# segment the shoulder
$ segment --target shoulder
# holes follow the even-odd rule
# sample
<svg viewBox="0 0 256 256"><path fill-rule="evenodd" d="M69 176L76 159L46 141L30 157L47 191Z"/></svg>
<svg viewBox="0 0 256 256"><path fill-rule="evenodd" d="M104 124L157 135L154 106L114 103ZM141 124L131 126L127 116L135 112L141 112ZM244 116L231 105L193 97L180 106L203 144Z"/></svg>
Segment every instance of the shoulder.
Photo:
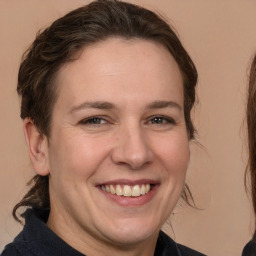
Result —
<svg viewBox="0 0 256 256"><path fill-rule="evenodd" d="M29 226L28 228L26 223L25 225L20 233L14 238L13 242L10 243L6 245L1 255L2 256L26 256L35 255L30 251L29 246L30 248L29 244L30 240L26 239L28 238L26 233L28 233L28 230L32 230L31 229ZM32 236L34 235L33 233ZM28 212L29 214L29 211Z"/></svg>
<svg viewBox="0 0 256 256"><path fill-rule="evenodd" d="M177 246L179 250L180 251L182 256L206 256L206 255L192 249L180 244L177 244Z"/></svg>
<svg viewBox="0 0 256 256"><path fill-rule="evenodd" d="M6 245L4 250L1 254L1 256L21 256L21 255L18 251L14 244L15 243L11 243L7 245Z"/></svg>
<svg viewBox="0 0 256 256"><path fill-rule="evenodd" d="M256 254L256 243L253 241L251 241L247 243L243 250L242 255L243 256L255 256Z"/></svg>
<svg viewBox="0 0 256 256"><path fill-rule="evenodd" d="M1 256L26 256L35 255L29 250L29 246L27 246L28 243L24 240L23 233L23 231L21 231L21 232L14 240L14 241L6 245L2 253L1 252Z"/></svg>
<svg viewBox="0 0 256 256"><path fill-rule="evenodd" d="M156 249L157 249L155 255L161 255L163 256L168 255L187 256L206 256L206 255L192 249L180 244L178 244L173 240L166 234L162 231L160 231Z"/></svg>

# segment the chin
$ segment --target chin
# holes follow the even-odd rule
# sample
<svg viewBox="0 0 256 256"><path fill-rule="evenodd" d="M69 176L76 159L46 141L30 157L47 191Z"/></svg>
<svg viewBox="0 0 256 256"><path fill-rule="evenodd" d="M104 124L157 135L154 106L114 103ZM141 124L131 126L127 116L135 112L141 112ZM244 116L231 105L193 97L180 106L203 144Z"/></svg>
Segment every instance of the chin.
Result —
<svg viewBox="0 0 256 256"><path fill-rule="evenodd" d="M105 230L105 236L115 244L118 244L124 246L126 245L129 246L144 242L153 238L157 237L160 230L161 225L152 225L152 220L150 224L140 219L139 219L135 221L128 220L130 221L121 221L117 223L113 226L112 227L108 226L108 230Z"/></svg>

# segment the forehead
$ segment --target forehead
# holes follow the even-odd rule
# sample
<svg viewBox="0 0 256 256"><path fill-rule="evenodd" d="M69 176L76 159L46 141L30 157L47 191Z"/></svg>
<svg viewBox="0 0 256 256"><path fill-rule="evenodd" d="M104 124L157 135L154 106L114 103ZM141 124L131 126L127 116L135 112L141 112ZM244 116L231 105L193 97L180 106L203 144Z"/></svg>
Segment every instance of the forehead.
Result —
<svg viewBox="0 0 256 256"><path fill-rule="evenodd" d="M139 94L145 94L146 91L152 94L152 98L155 94L166 95L166 91L173 95L177 94L183 95L183 83L181 74L178 65L168 50L160 44L155 42L138 39L127 40L119 38L111 38L104 41L85 47L80 53L77 59L64 65L58 72L56 82L58 89L58 97L69 97L73 96L73 101L78 100L82 97L88 98L91 97L97 98L97 95L106 96L116 96L113 92L123 93L129 96Z"/></svg>

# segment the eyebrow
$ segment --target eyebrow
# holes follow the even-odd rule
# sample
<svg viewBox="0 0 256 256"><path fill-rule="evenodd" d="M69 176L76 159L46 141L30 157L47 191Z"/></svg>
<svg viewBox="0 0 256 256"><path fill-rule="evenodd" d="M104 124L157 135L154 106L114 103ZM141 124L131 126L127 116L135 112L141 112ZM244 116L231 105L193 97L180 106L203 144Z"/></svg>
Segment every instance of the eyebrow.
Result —
<svg viewBox="0 0 256 256"><path fill-rule="evenodd" d="M158 109L171 107L172 108L176 108L181 111L182 109L182 107L177 103L173 101L155 101L151 103L146 107L149 109Z"/></svg>
<svg viewBox="0 0 256 256"><path fill-rule="evenodd" d="M112 109L116 107L111 103L103 101L97 101L95 102L85 102L77 106L75 106L71 109L70 113L76 112L83 109L88 108L105 109Z"/></svg>
<svg viewBox="0 0 256 256"><path fill-rule="evenodd" d="M85 102L79 105L73 107L70 111L70 113L76 112L86 108L91 108L107 110L114 109L116 108L115 105L109 102L101 101L97 101L95 102ZM181 111L182 109L182 107L177 103L173 101L154 101L146 106L147 109L152 109L171 108L175 108Z"/></svg>

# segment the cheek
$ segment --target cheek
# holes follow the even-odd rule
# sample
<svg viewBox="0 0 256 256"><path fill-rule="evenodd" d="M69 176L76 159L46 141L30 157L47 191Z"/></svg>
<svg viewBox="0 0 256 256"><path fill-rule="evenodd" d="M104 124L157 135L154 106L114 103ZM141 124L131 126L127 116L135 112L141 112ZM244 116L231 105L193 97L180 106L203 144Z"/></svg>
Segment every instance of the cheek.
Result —
<svg viewBox="0 0 256 256"><path fill-rule="evenodd" d="M88 136L83 136L83 134L79 134L75 133L75 134L67 136L63 134L56 140L51 149L50 155L52 159L51 164L51 172L55 172L62 176L71 176L71 179L76 179L78 176L84 179L84 176L88 176L92 175L97 168L108 155L108 143L101 138L92 138Z"/></svg>
<svg viewBox="0 0 256 256"><path fill-rule="evenodd" d="M169 139L167 139L163 140L161 145L158 146L156 150L157 152L158 157L161 161L168 173L168 175L170 175L177 178L177 179L181 179L181 178L185 179L186 172L189 164L190 156L189 142L186 135L180 135L178 134L177 136L173 136Z"/></svg>
<svg viewBox="0 0 256 256"><path fill-rule="evenodd" d="M175 136L168 140L166 139L161 146L158 147L158 158L164 168L163 175L167 183L169 184L168 187L171 191L175 190L179 195L179 191L183 188L189 163L190 157L190 153L189 144L188 140L186 136Z"/></svg>

